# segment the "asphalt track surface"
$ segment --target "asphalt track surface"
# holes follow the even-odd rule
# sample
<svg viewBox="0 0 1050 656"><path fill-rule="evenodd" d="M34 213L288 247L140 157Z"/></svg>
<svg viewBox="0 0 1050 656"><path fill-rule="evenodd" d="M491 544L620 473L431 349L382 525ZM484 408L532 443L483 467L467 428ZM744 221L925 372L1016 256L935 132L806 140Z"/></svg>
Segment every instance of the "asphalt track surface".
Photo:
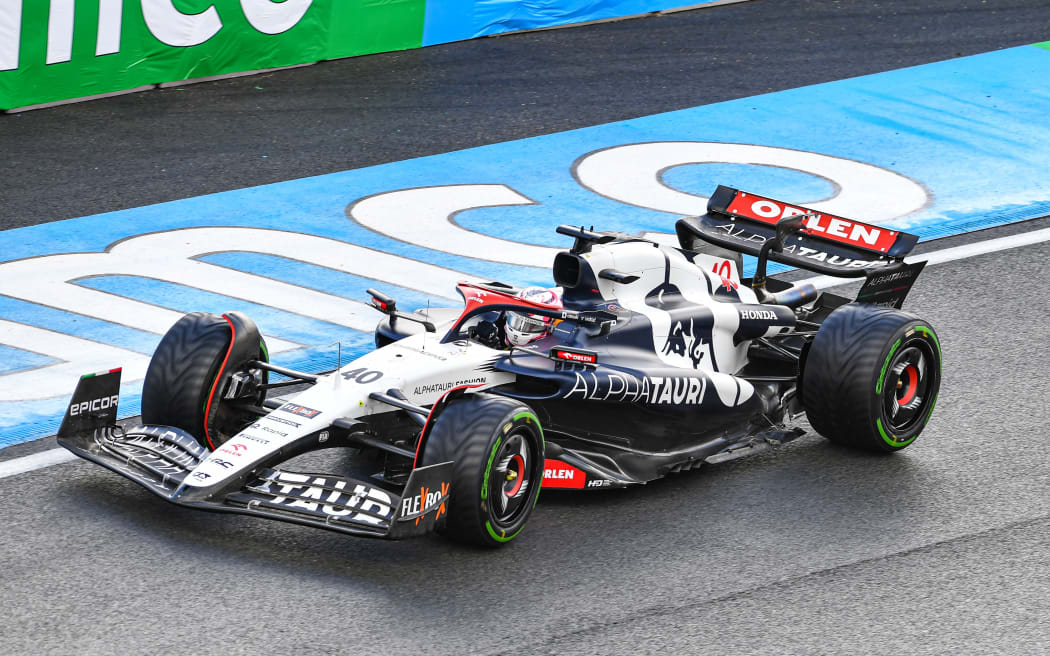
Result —
<svg viewBox="0 0 1050 656"><path fill-rule="evenodd" d="M1050 39L1050 3L1046 0L929 0L905 1L752 0L744 3L621 22L484 39L410 51L336 61L305 68L144 93L0 117L0 230L468 148L991 51Z"/></svg>
<svg viewBox="0 0 1050 656"><path fill-rule="evenodd" d="M672 477L636 490L574 494L546 492L522 539L500 552L470 550L433 538L397 543L373 542L247 518L204 514L170 506L102 469L78 461L0 480L0 599L4 603L0 645L5 653L138 653L194 650L198 653L346 653L360 648L382 653L983 653L1038 654L1050 651L1050 455L1045 447L1048 326L1043 288L1050 275L1050 244L1044 243L931 267L921 277L907 305L937 327L945 353L944 381L935 416L916 445L889 457L838 449L814 434L769 453ZM13 227L490 143L1050 39L1050 2L823 3L755 1L748 3L607 25L484 40L144 94L1 118L4 227ZM936 247L1048 227L1043 219L945 240ZM1 451L0 460L54 447L50 439Z"/></svg>

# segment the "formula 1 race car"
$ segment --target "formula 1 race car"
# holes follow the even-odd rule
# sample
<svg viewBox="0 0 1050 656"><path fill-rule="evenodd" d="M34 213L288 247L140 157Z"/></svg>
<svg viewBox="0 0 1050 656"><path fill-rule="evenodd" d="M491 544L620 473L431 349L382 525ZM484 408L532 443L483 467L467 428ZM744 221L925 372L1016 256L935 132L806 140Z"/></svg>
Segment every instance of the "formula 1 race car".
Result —
<svg viewBox="0 0 1050 656"><path fill-rule="evenodd" d="M515 538L526 524L542 487L589 490L642 484L675 472L738 458L794 439L804 432L789 422L804 413L816 431L835 443L885 452L911 445L931 417L940 384L941 352L933 327L899 308L925 263L903 263L918 237L719 186L705 215L677 221L678 248L627 235L560 225L557 232L576 239L571 249L557 254L552 268L556 288L517 289L502 283L461 282L464 308L401 312L392 298L371 289L372 305L384 315L375 333L377 349L324 376L297 372L272 364L258 328L241 313L185 315L162 338L147 372L142 393L142 427L116 425L120 370L82 377L57 438L65 448L135 481L170 502L204 510L242 513L369 537L400 538L434 530L467 542L496 547ZM834 276L867 278L856 301L770 278L765 273L770 260ZM319 474L290 471L281 465L302 453L341 446L351 455L346 472ZM269 391L290 385L309 386L289 399L268 398ZM755 276L741 279L742 253L758 257Z"/></svg>

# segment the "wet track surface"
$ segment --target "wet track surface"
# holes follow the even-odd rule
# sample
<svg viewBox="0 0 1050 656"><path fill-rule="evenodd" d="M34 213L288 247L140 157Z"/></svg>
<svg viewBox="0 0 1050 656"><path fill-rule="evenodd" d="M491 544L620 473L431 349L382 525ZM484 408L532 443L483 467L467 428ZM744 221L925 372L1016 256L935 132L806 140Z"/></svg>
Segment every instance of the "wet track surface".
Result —
<svg viewBox="0 0 1050 656"><path fill-rule="evenodd" d="M1050 652L1050 456L1045 448L1047 377L1043 354L1050 332L1042 289L1050 275L1050 244L1043 243L928 268L906 304L938 329L946 358L941 396L931 424L914 446L889 457L838 449L814 434L766 454L671 477L639 489L576 495L546 492L520 541L499 552L471 550L434 538L396 543L368 541L241 517L205 514L172 507L102 469L78 461L0 480L0 597L5 605L0 642L6 653L138 653L193 650L199 653L344 653L361 648L382 653L989 653L1034 654ZM477 145L1050 39L1050 3L987 2L845 3L758 1L610 25L493 39L368 58L0 118L3 144L14 144L2 167L6 228ZM0 451L0 460L54 445L45 441ZM1038 221L989 231L996 236L1050 225ZM44 169L59 181L47 189L38 179ZM950 246L987 237L979 233L944 242Z"/></svg>

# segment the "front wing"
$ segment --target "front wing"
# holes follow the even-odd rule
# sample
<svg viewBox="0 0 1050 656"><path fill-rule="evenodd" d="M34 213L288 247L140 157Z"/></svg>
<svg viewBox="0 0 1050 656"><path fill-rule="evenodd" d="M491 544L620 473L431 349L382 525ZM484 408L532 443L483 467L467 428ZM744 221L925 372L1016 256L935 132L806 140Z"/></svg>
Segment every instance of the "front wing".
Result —
<svg viewBox="0 0 1050 656"><path fill-rule="evenodd" d="M164 499L175 504L201 510L236 513L273 519L365 537L396 539L424 534L443 525L446 518L452 468L451 462L414 469L400 494L368 482L335 475L304 473L261 467L219 489L188 486L183 482L209 454L192 436L177 428L158 426L137 426L125 430L117 426L106 426L60 439L58 443L75 454L124 476Z"/></svg>
<svg viewBox="0 0 1050 656"><path fill-rule="evenodd" d="M452 461L413 469L403 487L327 474L302 473L261 466L212 486L186 485L188 477L208 477L206 473L194 471L211 453L190 434L178 428L166 426L136 426L124 429L115 423L120 370L85 377L77 388L58 437L59 444L75 454L124 476L171 503L201 510L236 513L284 521L358 536L395 539L425 534L444 525L451 485Z"/></svg>

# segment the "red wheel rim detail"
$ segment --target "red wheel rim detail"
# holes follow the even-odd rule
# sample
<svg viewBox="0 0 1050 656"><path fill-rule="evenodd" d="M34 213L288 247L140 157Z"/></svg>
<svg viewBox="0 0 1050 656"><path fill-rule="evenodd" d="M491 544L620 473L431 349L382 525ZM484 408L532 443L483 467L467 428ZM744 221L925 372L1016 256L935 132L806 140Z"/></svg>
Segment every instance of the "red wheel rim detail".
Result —
<svg viewBox="0 0 1050 656"><path fill-rule="evenodd" d="M907 385L903 393L898 399L898 403L903 406L911 402L915 397L918 387L918 371L914 365L909 364L903 372L907 378Z"/></svg>
<svg viewBox="0 0 1050 656"><path fill-rule="evenodd" d="M512 488L504 492L507 497L514 497L519 491L524 480L524 459L519 455L514 455L511 460L513 469L516 473L516 477Z"/></svg>
<svg viewBox="0 0 1050 656"><path fill-rule="evenodd" d="M883 399L883 422L896 435L902 435L917 428L921 429L921 422L928 417L937 382L939 378L938 363L939 358L933 349L933 344L917 337L906 340L894 359L887 364L891 373L887 388L882 391Z"/></svg>
<svg viewBox="0 0 1050 656"><path fill-rule="evenodd" d="M222 318L226 321L230 328L231 334L230 343L211 388L204 411L204 429L205 437L209 447L213 452L216 448L211 437L208 425L213 402L215 398L216 389L228 362L236 339L236 330L232 321L223 313Z"/></svg>

